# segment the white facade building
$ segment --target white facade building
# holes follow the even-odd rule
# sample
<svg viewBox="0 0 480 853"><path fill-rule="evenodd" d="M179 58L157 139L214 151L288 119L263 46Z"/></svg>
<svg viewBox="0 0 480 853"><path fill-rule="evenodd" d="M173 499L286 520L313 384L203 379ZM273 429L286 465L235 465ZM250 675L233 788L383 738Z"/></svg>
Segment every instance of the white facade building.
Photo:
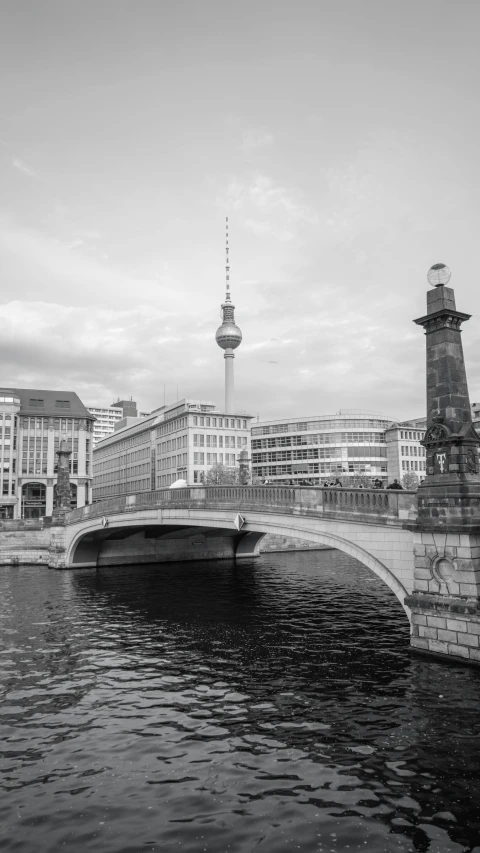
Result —
<svg viewBox="0 0 480 853"><path fill-rule="evenodd" d="M373 480L387 478L387 455L385 439L385 431L392 420L378 414L358 411L341 410L335 414L256 423L252 425L252 473L271 482L286 482L299 483L306 480L318 486L339 476L346 484L351 479L361 476Z"/></svg>
<svg viewBox="0 0 480 853"><path fill-rule="evenodd" d="M123 409L116 407L99 407L87 406L88 410L96 419L93 426L93 444L95 448L97 443L113 433L117 422L123 418Z"/></svg>
<svg viewBox="0 0 480 853"><path fill-rule="evenodd" d="M426 450L420 443L426 433L426 418L420 418L398 423L392 423L385 431L385 436L387 449L388 481L395 479L401 482L405 474L410 473L416 474L420 482L426 477Z"/></svg>
<svg viewBox="0 0 480 853"><path fill-rule="evenodd" d="M93 471L94 475L93 500L101 500L111 496L165 488L180 478L186 480L188 485L201 484L209 468L217 464L233 468L238 467L238 456L242 450L251 451L250 430L251 416L244 414L226 414L217 408L213 402L185 399L178 402L157 408L147 418L139 418L100 442L94 450Z"/></svg>

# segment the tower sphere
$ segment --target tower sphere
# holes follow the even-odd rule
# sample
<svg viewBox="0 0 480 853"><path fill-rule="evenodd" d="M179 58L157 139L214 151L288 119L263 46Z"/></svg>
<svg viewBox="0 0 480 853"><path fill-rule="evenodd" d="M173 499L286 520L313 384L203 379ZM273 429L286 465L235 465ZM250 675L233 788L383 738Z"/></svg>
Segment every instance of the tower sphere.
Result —
<svg viewBox="0 0 480 853"><path fill-rule="evenodd" d="M435 263L429 270L427 274L427 279L429 284L436 287L440 286L447 285L451 277L451 271L444 263Z"/></svg>
<svg viewBox="0 0 480 853"><path fill-rule="evenodd" d="M238 326L237 326L232 322L227 322L222 322L222 324L217 330L215 335L217 344L224 349L234 349L238 347L242 340L242 333Z"/></svg>

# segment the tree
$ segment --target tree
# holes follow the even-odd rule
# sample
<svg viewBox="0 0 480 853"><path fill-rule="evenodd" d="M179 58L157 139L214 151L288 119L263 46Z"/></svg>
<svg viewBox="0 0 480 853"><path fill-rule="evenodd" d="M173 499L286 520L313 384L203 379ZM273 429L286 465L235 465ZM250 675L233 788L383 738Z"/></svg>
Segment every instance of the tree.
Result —
<svg viewBox="0 0 480 853"><path fill-rule="evenodd" d="M407 490L414 491L418 490L419 483L419 479L417 474L413 472L408 472L403 475L402 482L403 487Z"/></svg>
<svg viewBox="0 0 480 853"><path fill-rule="evenodd" d="M239 481L239 475L238 468L231 468L219 463L220 464L213 465L207 472L204 479L205 486L230 485L236 485Z"/></svg>

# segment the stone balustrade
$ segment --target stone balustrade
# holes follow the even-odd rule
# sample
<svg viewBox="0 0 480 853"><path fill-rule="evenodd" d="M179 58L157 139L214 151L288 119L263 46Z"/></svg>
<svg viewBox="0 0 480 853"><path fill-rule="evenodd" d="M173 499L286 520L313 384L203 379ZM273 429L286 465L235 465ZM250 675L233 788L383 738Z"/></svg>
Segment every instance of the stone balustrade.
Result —
<svg viewBox="0 0 480 853"><path fill-rule="evenodd" d="M66 525L112 514L134 512L142 509L167 508L173 505L182 507L216 509L234 508L239 511L258 510L334 518L357 518L364 523L381 524L399 524L417 519L417 497L415 492L384 490L356 489L325 487L297 487L260 485L262 486L194 486L181 489L167 489L115 497L72 511L65 516Z"/></svg>

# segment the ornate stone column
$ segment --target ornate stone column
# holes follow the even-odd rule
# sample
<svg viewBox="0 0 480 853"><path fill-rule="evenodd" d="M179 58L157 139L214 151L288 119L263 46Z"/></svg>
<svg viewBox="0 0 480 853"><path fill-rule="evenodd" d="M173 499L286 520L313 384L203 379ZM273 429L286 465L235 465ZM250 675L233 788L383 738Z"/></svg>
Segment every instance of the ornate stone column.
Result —
<svg viewBox="0 0 480 853"><path fill-rule="evenodd" d="M246 449L243 449L240 453L238 457L239 467L239 480L241 485L248 485L251 479L250 472L250 460L248 457L248 453Z"/></svg>
<svg viewBox="0 0 480 853"><path fill-rule="evenodd" d="M427 386L427 428L423 444L426 449L426 476L418 491L418 520L414 526L415 558L414 591L405 601L412 609L412 647L423 652L456 657L480 664L480 481L478 457L479 438L473 427L461 338L460 325L471 317L456 310L454 291L447 286L451 273L444 265L436 264L429 272L429 282L435 285L427 294L427 315L413 321L425 329L426 338Z"/></svg>
<svg viewBox="0 0 480 853"><path fill-rule="evenodd" d="M55 499L55 504L52 517L53 523L63 521L65 514L71 510L70 466L70 457L72 452L68 447L67 440L61 439L58 452L58 462L57 489Z"/></svg>

